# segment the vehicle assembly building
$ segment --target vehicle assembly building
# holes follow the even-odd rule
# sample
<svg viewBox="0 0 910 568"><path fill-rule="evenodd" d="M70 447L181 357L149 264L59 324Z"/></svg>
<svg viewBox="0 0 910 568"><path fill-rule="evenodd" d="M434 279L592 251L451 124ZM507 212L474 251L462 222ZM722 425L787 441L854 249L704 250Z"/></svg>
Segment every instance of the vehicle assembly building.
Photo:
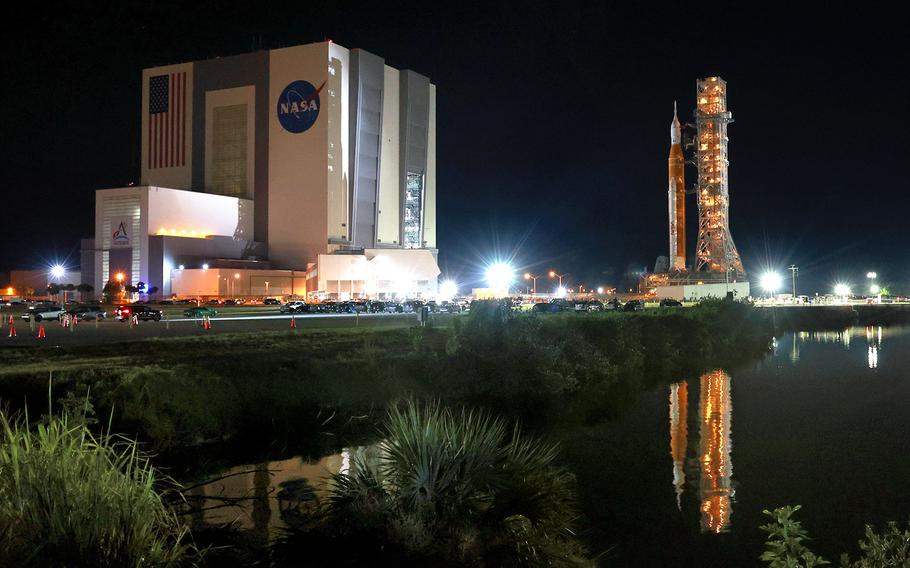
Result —
<svg viewBox="0 0 910 568"><path fill-rule="evenodd" d="M95 236L83 241L83 273L95 275L93 285L99 290L117 274L126 283L145 282L165 295L224 295L227 288L237 295L289 294L339 298L434 295L437 291L436 206L436 89L428 78L413 71L394 69L374 54L325 42L146 69L142 73L141 114L141 168L139 186L96 191ZM222 277L211 277L218 269L244 285L242 292ZM190 271L211 271L209 275L191 276Z"/></svg>
<svg viewBox="0 0 910 568"><path fill-rule="evenodd" d="M696 81L695 134L693 144L695 148L694 162L698 171L694 190L698 207L698 229L694 263L687 265L685 163L683 125L679 122L674 102L674 115L670 127L670 147L668 166L669 254L668 271L647 275L644 286L660 297L691 300L711 296L726 296L747 297L750 292L742 262L731 235L729 224L729 163L727 126L733 121L732 114L727 108L727 83L720 77L710 77Z"/></svg>

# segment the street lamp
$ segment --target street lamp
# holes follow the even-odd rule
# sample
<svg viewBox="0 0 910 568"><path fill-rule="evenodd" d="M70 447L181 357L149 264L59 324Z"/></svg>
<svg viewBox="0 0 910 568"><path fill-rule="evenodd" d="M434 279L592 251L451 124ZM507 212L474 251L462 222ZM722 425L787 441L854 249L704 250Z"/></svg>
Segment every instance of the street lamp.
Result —
<svg viewBox="0 0 910 568"><path fill-rule="evenodd" d="M457 283L453 280L445 280L440 284L439 291L439 296L443 299L450 300L455 297L458 293L458 287Z"/></svg>
<svg viewBox="0 0 910 568"><path fill-rule="evenodd" d="M495 291L500 291L504 290L506 296L514 278L514 271L512 267L506 263L499 262L493 264L487 268L486 275L486 279L489 287Z"/></svg>
<svg viewBox="0 0 910 568"><path fill-rule="evenodd" d="M760 286L773 297L774 293L779 290L782 284L782 279L779 273L772 272L767 272L760 277Z"/></svg>
<svg viewBox="0 0 910 568"><path fill-rule="evenodd" d="M537 293L536 288L536 280L541 277L539 276L541 275L532 275L531 273L527 272L524 275L524 279L527 280L532 280L532 293L535 294Z"/></svg>
<svg viewBox="0 0 910 568"><path fill-rule="evenodd" d="M264 282L265 286L265 296L268 297L269 295L269 286L270 282L268 281L266 281Z"/></svg>
<svg viewBox="0 0 910 568"><path fill-rule="evenodd" d="M845 302L851 291L849 285L845 283L837 283L834 287L834 294L837 296L843 297Z"/></svg>
<svg viewBox="0 0 910 568"><path fill-rule="evenodd" d="M554 270L550 270L552 271L549 271L549 277L552 278L558 278L558 284L559 288L563 288L563 278L568 275L568 273L562 274L557 274Z"/></svg>

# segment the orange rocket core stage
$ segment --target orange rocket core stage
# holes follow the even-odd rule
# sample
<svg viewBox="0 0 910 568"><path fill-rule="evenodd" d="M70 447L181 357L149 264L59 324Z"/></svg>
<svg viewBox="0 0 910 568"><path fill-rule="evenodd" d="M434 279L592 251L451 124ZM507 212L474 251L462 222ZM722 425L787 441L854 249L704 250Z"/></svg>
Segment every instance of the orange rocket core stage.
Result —
<svg viewBox="0 0 910 568"><path fill-rule="evenodd" d="M676 106L674 102L674 116L671 125L671 144L668 159L668 167L669 235L670 248L669 252L670 268L675 271L682 271L686 269L686 219L685 196L685 162L681 142L681 125L677 117Z"/></svg>

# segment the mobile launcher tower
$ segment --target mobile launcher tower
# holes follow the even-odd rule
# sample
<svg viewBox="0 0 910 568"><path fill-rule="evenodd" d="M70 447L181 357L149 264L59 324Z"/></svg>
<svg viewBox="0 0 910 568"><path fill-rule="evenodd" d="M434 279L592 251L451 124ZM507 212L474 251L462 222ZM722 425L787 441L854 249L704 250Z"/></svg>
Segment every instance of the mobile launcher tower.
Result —
<svg viewBox="0 0 910 568"><path fill-rule="evenodd" d="M679 122L674 103L674 116L670 126L670 149L668 160L669 247L668 261L661 270L660 258L654 272L643 277L641 287L660 296L689 299L733 293L742 296L748 296L748 284L742 262L731 235L729 225L728 139L727 128L733 119L726 102L726 83L719 76L697 80L696 132L694 140L695 152L694 160L698 175L694 190L687 191L685 185L685 166L687 161L682 148L690 145L683 142L683 125ZM687 263L686 228L686 193L696 193L699 219L695 260L691 265Z"/></svg>
<svg viewBox="0 0 910 568"><path fill-rule="evenodd" d="M696 129L697 195L699 221L696 254L695 272L723 273L723 279L742 279L745 275L742 262L731 235L729 225L729 193L728 124L733 122L732 113L727 109L726 82L718 76L697 80Z"/></svg>

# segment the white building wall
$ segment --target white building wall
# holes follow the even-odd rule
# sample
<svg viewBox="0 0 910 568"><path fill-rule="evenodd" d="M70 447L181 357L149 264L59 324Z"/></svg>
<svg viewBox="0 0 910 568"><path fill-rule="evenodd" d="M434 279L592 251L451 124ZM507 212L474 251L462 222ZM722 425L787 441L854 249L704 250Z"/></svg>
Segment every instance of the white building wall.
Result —
<svg viewBox="0 0 910 568"><path fill-rule="evenodd" d="M427 167L425 179L426 185L425 189L423 218L423 246L429 248L437 248L436 235L436 85L429 84L429 106L427 152Z"/></svg>
<svg viewBox="0 0 910 568"><path fill-rule="evenodd" d="M148 187L147 191L148 199L146 234L166 234L180 236L193 236L193 230L199 236L211 235L230 236L241 239L252 240L253 230L253 201L218 195L156 187Z"/></svg>
<svg viewBox="0 0 910 568"><path fill-rule="evenodd" d="M303 269L319 255L327 250L329 212L327 199L328 177L328 110L327 99L329 55L328 42L279 49L270 51L269 74L269 158L268 240L270 260L280 266ZM278 120L277 111L280 96L285 87L296 80L306 80L318 89L325 82L326 86L320 94L320 112L314 124L304 132L292 133L284 129Z"/></svg>
<svg viewBox="0 0 910 568"><path fill-rule="evenodd" d="M192 133L193 109L193 62L158 67L142 70L141 123L141 154L140 185L157 185L188 190L192 189L192 155L193 141ZM179 120L183 125L184 162L181 167L149 168L150 130L150 121L154 120L149 113L149 79L154 76L186 72L186 83L183 87L185 95L185 103L181 108L181 112L185 112L185 119Z"/></svg>
<svg viewBox="0 0 910 568"><path fill-rule="evenodd" d="M673 299L681 301L699 301L704 299L713 298L721 299L726 297L728 291L734 292L734 299L739 300L747 298L750 294L750 286L748 282L736 282L734 283L714 283L683 285L665 286L660 286L656 288L656 296L661 299Z"/></svg>
<svg viewBox="0 0 910 568"><path fill-rule="evenodd" d="M400 183L399 94L399 71L386 65L384 71L383 103L381 125L380 173L379 184L379 194L377 202L377 244L381 246L400 246L400 235L401 223L400 200L401 189Z"/></svg>
<svg viewBox="0 0 910 568"><path fill-rule="evenodd" d="M322 108L320 112L326 112L328 132L327 148L328 170L328 221L328 241L333 242L349 242L351 238L350 189L353 183L349 174L350 99L349 95L350 77L350 57L349 50L334 43L328 43L328 82L322 94Z"/></svg>

